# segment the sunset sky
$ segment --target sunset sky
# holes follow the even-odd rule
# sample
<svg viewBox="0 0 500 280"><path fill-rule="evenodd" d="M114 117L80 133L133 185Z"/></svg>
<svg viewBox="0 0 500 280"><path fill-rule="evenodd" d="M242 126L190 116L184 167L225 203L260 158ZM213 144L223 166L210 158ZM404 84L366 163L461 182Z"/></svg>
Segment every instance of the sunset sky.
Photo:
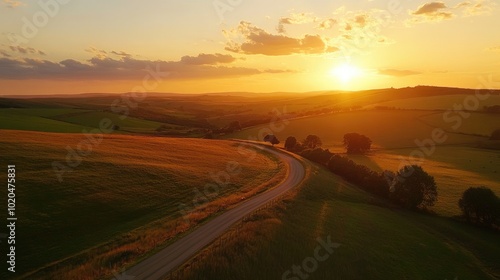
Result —
<svg viewBox="0 0 500 280"><path fill-rule="evenodd" d="M311 1L279 0L209 0L191 1L153 0L143 1L121 0L42 0L38 1L18 0L0 0L0 94L36 94L102 92L128 92L140 86L153 69L159 69L158 83L149 83L148 91L189 93L234 91L259 92L290 91L296 92L339 89L348 90L425 85L500 88L500 9L498 0L468 0L433 2L409 0Z"/></svg>

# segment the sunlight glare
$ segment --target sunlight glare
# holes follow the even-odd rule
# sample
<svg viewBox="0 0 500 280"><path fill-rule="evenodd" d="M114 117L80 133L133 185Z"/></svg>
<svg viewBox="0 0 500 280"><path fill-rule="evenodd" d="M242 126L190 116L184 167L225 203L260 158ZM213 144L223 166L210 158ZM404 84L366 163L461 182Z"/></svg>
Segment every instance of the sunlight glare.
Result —
<svg viewBox="0 0 500 280"><path fill-rule="evenodd" d="M361 73L360 69L348 63L344 63L331 70L331 74L336 77L341 81L344 83L348 83L349 82L353 79L359 76Z"/></svg>

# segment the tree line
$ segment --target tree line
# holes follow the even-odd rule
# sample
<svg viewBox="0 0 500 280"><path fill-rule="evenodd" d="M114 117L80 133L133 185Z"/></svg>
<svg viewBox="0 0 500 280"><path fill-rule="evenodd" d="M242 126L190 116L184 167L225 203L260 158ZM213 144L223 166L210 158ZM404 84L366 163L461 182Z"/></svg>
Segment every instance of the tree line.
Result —
<svg viewBox="0 0 500 280"><path fill-rule="evenodd" d="M434 205L438 196L437 186L434 177L428 174L420 165L408 165L403 167L395 173L387 170L380 172L374 171L363 165L358 164L344 156L330 152L328 149L323 149L321 139L315 135L309 135L301 141L292 136L288 137L284 144L285 149L300 155L325 167L330 171L342 177L346 180L377 196L382 197L401 207L412 210L429 210L426 208ZM462 213L462 217L468 222L480 225L494 227L500 227L500 199L490 189L483 187L473 187L466 190L458 203ZM367 136L356 133L349 133L344 136L343 142L347 153L365 153L370 150L372 142ZM275 136L271 136L278 142Z"/></svg>

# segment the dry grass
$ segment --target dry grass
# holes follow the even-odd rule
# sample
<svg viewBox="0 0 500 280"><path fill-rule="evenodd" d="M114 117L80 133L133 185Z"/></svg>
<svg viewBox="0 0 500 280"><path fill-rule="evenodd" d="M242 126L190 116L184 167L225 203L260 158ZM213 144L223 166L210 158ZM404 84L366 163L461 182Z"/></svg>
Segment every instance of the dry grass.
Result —
<svg viewBox="0 0 500 280"><path fill-rule="evenodd" d="M19 203L19 219L24 221L24 226L18 237L29 249L23 252L20 262L28 264L22 278L53 279L97 279L111 275L120 268L132 263L158 249L212 216L240 202L243 197L249 197L265 190L284 178L286 172L276 159L260 152L253 157L238 153L238 144L228 141L160 138L116 135L107 135L99 145L71 172L65 175L63 183L59 183L51 167L52 160L64 161L67 146L75 147L85 136L78 134L59 134L13 131L1 131L0 150L6 161L17 166L19 183L18 196L23 203ZM194 189L202 191L206 184L215 182L210 174L226 171L228 162L238 162L242 172L231 173L228 183L220 187L218 195L209 197L209 201L189 212L187 221L178 208L177 203L191 205L195 196Z"/></svg>

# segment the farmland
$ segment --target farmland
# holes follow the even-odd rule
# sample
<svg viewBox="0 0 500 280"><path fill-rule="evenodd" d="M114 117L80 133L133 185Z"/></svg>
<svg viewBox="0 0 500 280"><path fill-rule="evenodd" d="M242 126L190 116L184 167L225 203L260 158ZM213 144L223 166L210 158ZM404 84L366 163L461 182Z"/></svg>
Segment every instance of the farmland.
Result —
<svg viewBox="0 0 500 280"><path fill-rule="evenodd" d="M243 223L239 238L232 241L222 249L215 250L208 248L205 253L204 264L199 268L193 270L186 279L292 279L300 275L313 279L494 279L500 275L500 268L497 261L500 248L497 234L446 219L433 217L381 207L373 198L320 167L312 166L312 177L295 193L281 204L256 214L253 218ZM326 241L329 235L332 242L338 244L325 260L315 262L318 266L312 266L304 261L309 257L314 258L319 238ZM300 268L302 274L294 273L293 266ZM293 273L285 275L288 270Z"/></svg>
<svg viewBox="0 0 500 280"><path fill-rule="evenodd" d="M0 216L0 280L477 280L500 280L500 32L500 0L412 1L247 1L225 0L199 1L124 1L0 0L0 156L0 201L4 201Z"/></svg>
<svg viewBox="0 0 500 280"><path fill-rule="evenodd" d="M441 146L436 148L435 152L429 157L422 161L418 161L429 173L435 177L438 188L438 200L432 209L441 215L450 216L461 214L458 205L458 201L466 189L473 186L487 186L499 195L500 193L500 173L499 164L494 164L500 160L500 151L492 150L486 150L473 147L461 146ZM376 151L367 155L352 155L348 157L360 164L365 165L376 171L391 170L397 170L404 164L408 164L413 159L409 156L415 149L400 149L391 151Z"/></svg>
<svg viewBox="0 0 500 280"><path fill-rule="evenodd" d="M20 274L47 267L37 278L47 272L46 278L56 279L52 273L69 276L73 273L84 275L100 274L95 268L99 262L107 264L108 269L152 250L174 236L189 229L200 222L247 197L263 190L271 183L282 178L280 164L270 156L259 153L238 153L238 144L218 140L174 139L116 135L106 135L99 145L94 145L91 153L84 157L78 166L73 165L60 182L52 167L53 162L64 164L68 154L67 145L75 148L85 137L80 134L58 134L1 130L0 153L4 161L17 166L17 196L23 200L18 205L18 217L22 224L22 230L18 230L18 240L22 240L19 250L19 262L24 264ZM63 260L67 262L63 272L55 265ZM214 186L209 190L204 188L210 182ZM90 257L92 261L87 263L81 261ZM179 203L187 206L179 209ZM189 220L182 219L186 214Z"/></svg>
<svg viewBox="0 0 500 280"><path fill-rule="evenodd" d="M21 269L25 279L68 279L109 277L115 271L129 267L182 237L243 200L264 191L284 179L283 163L265 152L249 153L241 150L238 143L229 139L256 139L272 132L280 141L280 148L288 136L294 136L300 141L310 134L318 135L323 143L322 147L347 156L357 163L376 171L396 171L404 165L414 163L421 165L435 179L438 186L438 200L431 209L438 216L429 216L381 206L385 203L322 169L304 160L309 169L307 183L274 208L261 211L254 218L245 221L237 242L228 244L222 253L207 248L205 256L210 256L198 270L192 270L191 280L205 274L210 279L234 279L235 275L246 275L241 279L275 279L315 248L316 238L331 235L341 246L330 258L327 266L319 269L315 277L324 278L328 275L349 279L366 278L453 279L489 279L499 273L495 260L498 247L494 233L460 223L449 218L460 214L457 202L469 186L487 186L500 196L500 150L496 149L498 142L487 140L492 131L498 128L498 115L480 109L497 103L494 95L476 111L452 112L453 121L443 117L452 106L472 93L466 90L430 88L407 88L355 92L322 92L303 94L276 93L270 96L246 93L193 95L154 94L133 106L121 105L115 108L110 104L130 95L95 95L12 99L0 98L0 152L4 161L18 166L19 215L24 224L19 232L19 261L28 264ZM352 131L369 136L373 142L371 151L363 155L346 155L342 137ZM213 194L214 189L205 189L208 183L220 184L229 170L239 170ZM428 145L435 129L442 129L446 140ZM99 131L103 121L116 126L111 132ZM228 125L236 120L242 129L227 130ZM276 259L273 267L253 272ZM201 140L208 135L220 139ZM424 158L412 157L422 152Z"/></svg>
<svg viewBox="0 0 500 280"><path fill-rule="evenodd" d="M414 97L406 99L398 99L389 101L385 101L377 103L373 106L380 106L393 107L403 109L431 110L448 110L453 108L453 104L463 104L465 99L469 95L463 94L448 94L446 95L438 95L423 97ZM479 100L478 109L484 106L492 104L500 104L500 96L496 95L492 95L484 100Z"/></svg>
<svg viewBox="0 0 500 280"><path fill-rule="evenodd" d="M460 127L456 132L449 124L438 118L443 114L430 111L410 110L370 110L338 113L298 119L289 121L282 130L273 133L283 142L289 136L294 136L299 140L305 139L306 135L313 134L317 135L322 139L323 147L338 153L346 153L342 143L344 133L356 132L369 136L373 143L373 151L366 155L360 156L350 156L354 161L378 171L388 170L396 171L405 164L415 163L420 164L432 175L436 178L439 190L439 198L433 210L441 214L449 216L459 214L458 200L465 189L472 186L488 186L500 195L500 171L497 164L500 158L500 151L477 148L478 143L486 141L487 137L482 135L490 134L498 124L494 121L499 117L493 114L474 113L468 118L463 120ZM422 142L426 139L431 139L433 130L437 127L446 131L446 141L442 143L436 143L431 153L422 159L411 156L414 151L422 151L415 141ZM229 135L230 138L246 138L256 134L267 126L258 126Z"/></svg>

